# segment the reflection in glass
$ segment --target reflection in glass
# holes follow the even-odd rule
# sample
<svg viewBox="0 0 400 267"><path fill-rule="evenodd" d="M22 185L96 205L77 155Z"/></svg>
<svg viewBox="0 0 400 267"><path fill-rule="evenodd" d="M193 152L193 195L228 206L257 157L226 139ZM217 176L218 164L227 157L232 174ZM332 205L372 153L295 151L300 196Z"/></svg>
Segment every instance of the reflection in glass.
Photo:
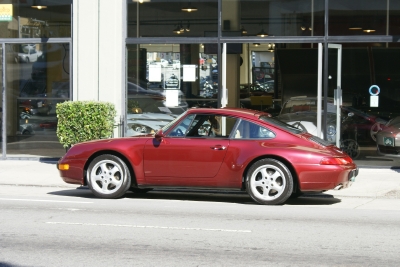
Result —
<svg viewBox="0 0 400 267"><path fill-rule="evenodd" d="M59 0L55 1L45 1L46 8L32 8L32 1L12 1L14 4L0 4L3 10L8 9L11 15L9 20L5 21L3 20L0 24L0 38L37 38L48 37L46 38L55 37L71 37L71 10L72 0Z"/></svg>
<svg viewBox="0 0 400 267"><path fill-rule="evenodd" d="M167 1L139 1L134 1L128 1L128 37L203 37L205 31L217 31L218 19L218 0L208 0L195 2L186 0L182 1L171 0Z"/></svg>
<svg viewBox="0 0 400 267"><path fill-rule="evenodd" d="M28 157L35 156L60 157L65 153L56 135L57 124L56 109L56 104L70 99L70 78L69 71L70 67L69 56L69 44L20 44L14 45L8 44L6 45L10 60L7 63L6 81L7 97L7 156L21 156Z"/></svg>
<svg viewBox="0 0 400 267"><path fill-rule="evenodd" d="M159 129L178 116L190 107L197 106L217 106L218 86L218 67L216 54L205 54L204 45L194 44L169 45L159 44L149 45L128 45L127 116L128 136L152 133Z"/></svg>
<svg viewBox="0 0 400 267"><path fill-rule="evenodd" d="M260 37L275 36L324 36L324 0L316 0L312 1L306 0L241 0L237 1L227 0L222 0L222 19L224 23L222 31L222 36L256 36Z"/></svg>
<svg viewBox="0 0 400 267"><path fill-rule="evenodd" d="M357 0L350 1L342 0L336 0L334 1L329 1L329 35L336 35L397 35L400 33L398 25L398 18L400 14L400 1L389 1L373 0L369 1Z"/></svg>

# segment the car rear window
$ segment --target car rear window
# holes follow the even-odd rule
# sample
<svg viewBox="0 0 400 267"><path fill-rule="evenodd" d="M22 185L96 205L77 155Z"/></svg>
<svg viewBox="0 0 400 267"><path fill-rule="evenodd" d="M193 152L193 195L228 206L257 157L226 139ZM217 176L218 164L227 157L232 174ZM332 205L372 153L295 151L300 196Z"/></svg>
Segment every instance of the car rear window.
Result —
<svg viewBox="0 0 400 267"><path fill-rule="evenodd" d="M297 134L303 133L303 129L302 131L301 129L286 123L275 118L266 116L260 116L260 119L274 126L283 130L288 131L292 133Z"/></svg>

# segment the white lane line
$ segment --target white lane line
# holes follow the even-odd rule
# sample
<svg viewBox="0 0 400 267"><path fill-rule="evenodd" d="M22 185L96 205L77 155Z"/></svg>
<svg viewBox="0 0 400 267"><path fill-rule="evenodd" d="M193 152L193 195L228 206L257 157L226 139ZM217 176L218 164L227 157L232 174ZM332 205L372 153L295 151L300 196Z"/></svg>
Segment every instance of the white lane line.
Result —
<svg viewBox="0 0 400 267"><path fill-rule="evenodd" d="M119 227L140 228L162 229L177 230L188 230L203 231L207 231L228 232L247 233L251 233L251 230L244 230L224 229L219 229L199 228L194 228L176 227L156 226L151 226L131 225L110 224L106 224L86 223L79 223L59 222L45 222L48 224L53 224L72 225L93 226L104 226Z"/></svg>
<svg viewBox="0 0 400 267"><path fill-rule="evenodd" d="M37 202L46 202L63 203L72 203L87 204L91 204L94 202L89 202L71 201L65 201L49 200L45 200L27 199L16 199L0 198L0 200L11 201L20 201Z"/></svg>

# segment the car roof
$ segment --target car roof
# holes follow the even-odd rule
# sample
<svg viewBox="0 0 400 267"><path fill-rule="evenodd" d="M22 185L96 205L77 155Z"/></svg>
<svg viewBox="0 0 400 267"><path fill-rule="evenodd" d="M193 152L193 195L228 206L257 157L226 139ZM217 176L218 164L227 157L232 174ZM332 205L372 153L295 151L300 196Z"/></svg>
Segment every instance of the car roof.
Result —
<svg viewBox="0 0 400 267"><path fill-rule="evenodd" d="M254 119L258 118L262 115L270 116L270 114L265 112L255 110L239 108L192 108L188 110L188 114L195 113L201 113L212 114L221 115L234 116L241 117L249 119Z"/></svg>

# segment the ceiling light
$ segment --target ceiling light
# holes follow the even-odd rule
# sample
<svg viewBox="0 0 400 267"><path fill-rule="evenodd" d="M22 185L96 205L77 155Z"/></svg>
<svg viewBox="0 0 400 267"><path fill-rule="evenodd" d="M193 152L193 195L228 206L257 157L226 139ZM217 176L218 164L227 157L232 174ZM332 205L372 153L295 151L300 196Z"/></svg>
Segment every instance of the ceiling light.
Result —
<svg viewBox="0 0 400 267"><path fill-rule="evenodd" d="M275 48L275 44L273 43L269 43L268 46L268 50L272 52L273 52Z"/></svg>
<svg viewBox="0 0 400 267"><path fill-rule="evenodd" d="M197 11L197 8L190 5L192 4L189 2L189 5L185 7L184 7L180 10L187 12L193 12Z"/></svg>
<svg viewBox="0 0 400 267"><path fill-rule="evenodd" d="M39 9L44 9L48 7L44 5L40 5L39 1L34 0L32 6L30 7L38 9L41 10Z"/></svg>
<svg viewBox="0 0 400 267"><path fill-rule="evenodd" d="M190 31L190 23L188 20L187 26L185 30L188 32Z"/></svg>
<svg viewBox="0 0 400 267"><path fill-rule="evenodd" d="M257 32L257 36L262 37L268 36L268 32L267 34L263 29L258 33Z"/></svg>
<svg viewBox="0 0 400 267"><path fill-rule="evenodd" d="M268 33L265 32L263 28L263 24L260 25L262 25L262 29L258 34L257 32L257 36L262 37L268 36Z"/></svg>
<svg viewBox="0 0 400 267"><path fill-rule="evenodd" d="M350 26L348 29L351 30L362 30L362 27L355 25Z"/></svg>
<svg viewBox="0 0 400 267"><path fill-rule="evenodd" d="M177 26L176 27L173 31L174 33L179 34L181 33L180 26L179 25Z"/></svg>
<svg viewBox="0 0 400 267"><path fill-rule="evenodd" d="M241 29L240 29L242 34L247 34L247 30L242 26L241 25Z"/></svg>
<svg viewBox="0 0 400 267"><path fill-rule="evenodd" d="M253 43L253 45L257 47L258 45L259 47L260 43Z"/></svg>
<svg viewBox="0 0 400 267"><path fill-rule="evenodd" d="M363 30L363 31L367 33L375 32L375 30L373 29L368 28Z"/></svg>

